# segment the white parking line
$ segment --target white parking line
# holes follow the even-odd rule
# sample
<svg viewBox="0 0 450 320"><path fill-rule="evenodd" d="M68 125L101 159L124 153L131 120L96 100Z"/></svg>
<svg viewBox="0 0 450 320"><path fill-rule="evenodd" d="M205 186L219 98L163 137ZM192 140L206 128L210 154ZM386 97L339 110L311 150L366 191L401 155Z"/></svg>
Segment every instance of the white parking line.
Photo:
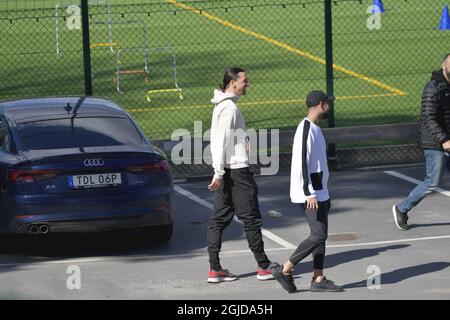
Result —
<svg viewBox="0 0 450 320"><path fill-rule="evenodd" d="M174 188L176 192L177 192L202 205L212 210L214 206L210 203L204 200L192 193L179 186L175 186ZM282 238L281 238L266 229L262 228L262 235L277 243L283 247L287 249L294 249L297 247ZM242 223L236 216L232 219L235 221L242 224Z"/></svg>
<svg viewBox="0 0 450 320"><path fill-rule="evenodd" d="M384 171L384 173L401 179L418 185L419 184L423 182L421 181L416 179L400 173L395 171ZM444 195L450 197L450 191L448 191L438 187L438 188L435 189L435 191Z"/></svg>
<svg viewBox="0 0 450 320"><path fill-rule="evenodd" d="M201 257L207 258L207 248L204 248L204 252L196 252L185 254L177 254L159 255L147 254L127 256L108 256L85 258L66 259L56 260L26 261L6 263L0 263L0 267L16 267L32 265L36 266L41 265L49 265L72 264L103 262L125 261L130 260L136 261L141 260L150 260L173 259L181 259ZM247 250L238 250L222 251L220 255L228 255L251 254L251 250L245 249ZM265 251L279 251L288 250L288 248L273 248L269 249L265 249Z"/></svg>
<svg viewBox="0 0 450 320"><path fill-rule="evenodd" d="M69 259L63 260L31 261L27 261L12 263L0 263L0 267L11 267L47 265L76 264L98 262L108 262L132 260L134 261L141 260L177 259L196 258L200 257L203 258L207 258L207 252L205 247L203 252L195 252L186 254L160 255L147 254L131 256L123 256L119 257L115 256L109 256L90 258ZM339 248L356 247L380 245L415 242L421 241L440 240L450 239L450 235L443 235L441 236L436 236L417 238L401 239L384 241L361 243L334 245L327 245L327 249ZM220 252L223 255L230 255L251 254L251 250L245 249L247 250L233 250ZM291 250L293 249L284 247L282 248L268 248L264 250L267 252L271 252Z"/></svg>
<svg viewBox="0 0 450 320"><path fill-rule="evenodd" d="M366 246L370 246L384 244L390 244L406 242L412 242L430 240L435 240L450 239L450 235L442 235L444 236L440 236L422 237L418 238L400 239L396 240L380 241L376 242L358 243L351 244L333 245L328 245L325 247L330 248L338 248L351 247Z"/></svg>
<svg viewBox="0 0 450 320"><path fill-rule="evenodd" d="M210 203L204 200L192 193L178 186L175 186L174 189L177 192L183 195L200 204L212 210L213 210L213 204Z"/></svg>

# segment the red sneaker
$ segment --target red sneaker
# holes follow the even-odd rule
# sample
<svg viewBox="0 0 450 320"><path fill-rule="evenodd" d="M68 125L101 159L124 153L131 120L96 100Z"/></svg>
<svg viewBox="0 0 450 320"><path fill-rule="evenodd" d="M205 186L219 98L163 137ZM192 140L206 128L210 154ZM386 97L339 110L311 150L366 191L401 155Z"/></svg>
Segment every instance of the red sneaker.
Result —
<svg viewBox="0 0 450 320"><path fill-rule="evenodd" d="M238 279L238 276L235 275L226 270L215 271L210 269L209 273L208 274L208 281L206 282L213 283L217 283L222 282L233 281Z"/></svg>
<svg viewBox="0 0 450 320"><path fill-rule="evenodd" d="M273 275L272 274L270 268L265 269L259 268L258 267L257 274L257 279L263 281L273 279Z"/></svg>

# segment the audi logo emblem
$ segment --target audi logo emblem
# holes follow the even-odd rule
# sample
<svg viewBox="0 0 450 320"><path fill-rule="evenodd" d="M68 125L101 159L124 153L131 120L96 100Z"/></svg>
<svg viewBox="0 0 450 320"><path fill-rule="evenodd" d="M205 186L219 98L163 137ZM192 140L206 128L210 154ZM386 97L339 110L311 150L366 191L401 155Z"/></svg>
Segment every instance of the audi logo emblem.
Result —
<svg viewBox="0 0 450 320"><path fill-rule="evenodd" d="M104 160L102 159L85 159L83 162L84 166L88 167L99 166L103 166L104 164Z"/></svg>

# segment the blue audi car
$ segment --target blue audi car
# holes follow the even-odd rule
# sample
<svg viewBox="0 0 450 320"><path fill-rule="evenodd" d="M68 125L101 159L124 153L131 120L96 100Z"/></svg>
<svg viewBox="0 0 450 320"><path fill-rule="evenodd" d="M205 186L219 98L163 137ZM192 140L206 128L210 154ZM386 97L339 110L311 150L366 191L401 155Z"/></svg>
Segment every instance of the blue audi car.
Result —
<svg viewBox="0 0 450 320"><path fill-rule="evenodd" d="M0 102L0 234L13 234L82 233L121 229L139 229L160 235L162 242L168 242L172 236L173 222L172 208L173 186L168 161L162 151L150 143L136 123L122 108L110 100L94 97L47 97Z"/></svg>

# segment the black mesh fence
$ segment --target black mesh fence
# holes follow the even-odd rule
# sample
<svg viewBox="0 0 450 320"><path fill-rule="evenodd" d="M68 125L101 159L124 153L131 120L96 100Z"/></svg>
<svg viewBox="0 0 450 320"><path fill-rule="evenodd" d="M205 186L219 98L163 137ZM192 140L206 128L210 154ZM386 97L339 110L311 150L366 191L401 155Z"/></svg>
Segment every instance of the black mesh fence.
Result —
<svg viewBox="0 0 450 320"><path fill-rule="evenodd" d="M209 128L213 107L209 100L221 81L225 69L233 64L246 69L251 82L247 95L238 101L248 128L293 130L306 114L305 97L311 89L329 90L336 96L334 122L336 126L361 126L377 124L418 123L421 91L432 71L439 68L442 56L448 51L448 31L438 29L445 17L443 1L395 0L374 1L332 0L332 30L325 30L325 1L287 0L199 0L195 1L157 0L146 1L130 0L88 0L92 90L94 95L108 97L122 105L140 125L151 140L170 140L173 132L182 127L193 134L195 121L201 121L202 133ZM61 95L83 95L85 83L80 0L51 0L18 1L0 0L0 100L36 96ZM414 146L415 140L401 141L388 140L336 145L338 160L344 166L398 162L396 151L403 150L405 162L417 161L421 154ZM333 44L332 79L326 77L326 38ZM410 146L402 148L381 148L397 144Z"/></svg>
<svg viewBox="0 0 450 320"><path fill-rule="evenodd" d="M83 59L82 52L82 35L78 32L72 32L66 28L60 28L59 36L64 39L59 48L56 44L56 24L59 8L43 6L43 1L2 1L0 3L0 71L1 75L0 86L0 100L33 96L54 95L80 95L84 93ZM65 17L59 16L60 21Z"/></svg>

